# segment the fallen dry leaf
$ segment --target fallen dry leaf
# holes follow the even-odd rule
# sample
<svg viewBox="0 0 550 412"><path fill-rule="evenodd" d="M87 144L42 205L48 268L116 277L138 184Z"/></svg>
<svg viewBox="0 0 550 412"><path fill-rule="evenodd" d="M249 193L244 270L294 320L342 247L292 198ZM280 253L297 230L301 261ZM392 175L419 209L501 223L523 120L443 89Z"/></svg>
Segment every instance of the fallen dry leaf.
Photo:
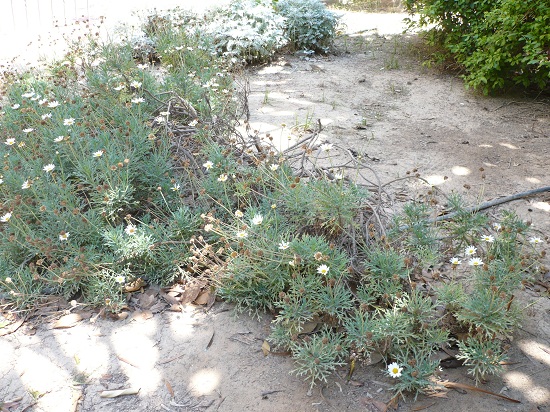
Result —
<svg viewBox="0 0 550 412"><path fill-rule="evenodd" d="M209 302L210 298L210 293L207 289L206 291L202 291L194 301L195 304L200 305L205 305Z"/></svg>
<svg viewBox="0 0 550 412"><path fill-rule="evenodd" d="M124 286L123 291L127 293L132 292L138 291L139 290L147 285L145 281L143 279L139 278L134 281Z"/></svg>
<svg viewBox="0 0 550 412"><path fill-rule="evenodd" d="M268 342L264 340L261 347L262 351L265 357L266 356L270 353L270 346Z"/></svg>
<svg viewBox="0 0 550 412"><path fill-rule="evenodd" d="M413 412L417 412L431 407L437 403L433 402L432 403L420 405L417 406L412 409Z"/></svg>
<svg viewBox="0 0 550 412"><path fill-rule="evenodd" d="M202 288L206 285L206 281L202 280L195 280L197 279L191 281L185 285L185 289L180 298L181 304L188 304L194 301L198 296Z"/></svg>
<svg viewBox="0 0 550 412"><path fill-rule="evenodd" d="M129 317L129 312L121 312L117 314L118 321L119 320L124 320Z"/></svg>
<svg viewBox="0 0 550 412"><path fill-rule="evenodd" d="M159 365L163 365L169 363L182 357L186 355L186 353L184 353L179 355L168 359L163 361L159 361L158 364Z"/></svg>
<svg viewBox="0 0 550 412"><path fill-rule="evenodd" d="M179 304L172 304L169 309L169 311L176 312L181 312L182 310L182 306Z"/></svg>
<svg viewBox="0 0 550 412"><path fill-rule="evenodd" d="M175 284L169 287L163 288L161 290L166 293L170 293L173 296L175 296L179 294L184 293L185 289L181 284Z"/></svg>
<svg viewBox="0 0 550 412"><path fill-rule="evenodd" d="M384 359L383 355L379 352L375 351L370 353L366 365L374 365L380 362Z"/></svg>
<svg viewBox="0 0 550 412"><path fill-rule="evenodd" d="M370 406L369 410L375 412L373 411L380 412L385 412L387 411L387 407L385 403L380 401L378 401L372 398L367 398L365 397L360 399L360 401L364 406L368 407Z"/></svg>
<svg viewBox="0 0 550 412"><path fill-rule="evenodd" d="M209 349L213 342L215 334L215 330L214 332L213 330L212 335L205 349L205 351Z"/></svg>
<svg viewBox="0 0 550 412"><path fill-rule="evenodd" d="M56 329L61 329L74 327L76 325L82 320L82 316L78 313L70 313L72 314L65 315L63 316L54 323L53 328Z"/></svg>
<svg viewBox="0 0 550 412"><path fill-rule="evenodd" d="M100 397L105 398L114 398L119 396L128 395L134 395L139 393L140 389L141 388L125 388L127 389L115 390L111 390L103 391L100 393Z"/></svg>
<svg viewBox="0 0 550 412"><path fill-rule="evenodd" d="M123 362L134 367L139 369L141 367L136 363L131 361L121 356L117 356L118 359Z"/></svg>
<svg viewBox="0 0 550 412"><path fill-rule="evenodd" d="M156 295L156 291L148 290L143 293L138 295L139 307L144 310L149 309L153 306L155 299Z"/></svg>
<svg viewBox="0 0 550 412"><path fill-rule="evenodd" d="M216 300L216 290L213 288L211 288L207 304L206 305L207 310L210 310L214 304Z"/></svg>
<svg viewBox="0 0 550 412"><path fill-rule="evenodd" d="M1 329L0 332L0 336L4 336L12 333L18 330L22 324L23 324L26 319L26 317L22 318L6 327Z"/></svg>
<svg viewBox="0 0 550 412"><path fill-rule="evenodd" d="M153 313L147 310L143 310L145 311L138 311L134 312L133 317L132 315L132 320L136 320L137 321L142 322L149 319L153 317Z"/></svg>
<svg viewBox="0 0 550 412"><path fill-rule="evenodd" d="M514 403L521 403L521 401L499 394L486 390L470 385L456 382L444 381L437 381L437 383L447 388L470 390L487 394L502 398Z"/></svg>
<svg viewBox="0 0 550 412"><path fill-rule="evenodd" d="M435 392L428 395L429 397L442 398L448 398L447 396L447 392Z"/></svg>
<svg viewBox="0 0 550 412"><path fill-rule="evenodd" d="M172 387L172 386L167 379L164 379L164 382L166 387L172 398L174 398L174 391Z"/></svg>
<svg viewBox="0 0 550 412"><path fill-rule="evenodd" d="M161 293L160 295L165 301L171 305L179 305L180 302L178 298L167 293Z"/></svg>
<svg viewBox="0 0 550 412"><path fill-rule="evenodd" d="M150 311L155 314L156 313L162 312L166 307L166 303L161 301L157 302L157 303L150 307Z"/></svg>
<svg viewBox="0 0 550 412"><path fill-rule="evenodd" d="M308 334L314 332L315 330L319 325L319 323L317 322L306 322L304 323L300 324L301 328L300 334Z"/></svg>

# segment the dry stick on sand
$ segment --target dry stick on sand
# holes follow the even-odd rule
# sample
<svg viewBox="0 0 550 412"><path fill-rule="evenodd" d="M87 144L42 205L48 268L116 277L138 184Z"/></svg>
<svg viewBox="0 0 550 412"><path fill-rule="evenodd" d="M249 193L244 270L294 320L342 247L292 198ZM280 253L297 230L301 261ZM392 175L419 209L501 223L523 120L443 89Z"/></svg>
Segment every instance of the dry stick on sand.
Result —
<svg viewBox="0 0 550 412"><path fill-rule="evenodd" d="M546 186L541 188L530 190L490 201L485 202L479 205L464 209L465 210L461 212L473 213L508 202L517 200L531 196L537 194L545 192L550 192L550 186ZM452 219L460 212L453 212L448 214L442 215L434 219L434 223L435 222Z"/></svg>

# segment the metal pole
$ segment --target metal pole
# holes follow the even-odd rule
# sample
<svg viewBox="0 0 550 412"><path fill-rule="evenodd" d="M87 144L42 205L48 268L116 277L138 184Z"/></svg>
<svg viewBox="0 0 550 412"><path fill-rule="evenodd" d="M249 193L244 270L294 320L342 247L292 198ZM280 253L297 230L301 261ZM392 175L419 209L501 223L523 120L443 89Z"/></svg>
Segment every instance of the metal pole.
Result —
<svg viewBox="0 0 550 412"><path fill-rule="evenodd" d="M25 13L26 17L26 28L29 29L28 13L27 6L27 0L24 0Z"/></svg>
<svg viewBox="0 0 550 412"><path fill-rule="evenodd" d="M12 17L13 27L14 32L16 29L15 17L14 13L13 4L13 0L10 0L11 6Z"/></svg>
<svg viewBox="0 0 550 412"><path fill-rule="evenodd" d="M41 14L40 9L40 0L37 0L38 15L39 19L39 24L41 28L42 26Z"/></svg>

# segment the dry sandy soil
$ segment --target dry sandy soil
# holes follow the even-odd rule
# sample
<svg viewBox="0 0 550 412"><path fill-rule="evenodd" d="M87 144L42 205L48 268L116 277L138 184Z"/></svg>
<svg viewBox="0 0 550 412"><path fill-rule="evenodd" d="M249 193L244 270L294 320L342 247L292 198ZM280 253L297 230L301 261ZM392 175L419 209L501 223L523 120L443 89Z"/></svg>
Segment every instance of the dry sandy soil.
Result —
<svg viewBox="0 0 550 412"><path fill-rule="evenodd" d="M464 89L461 79L421 68L414 37L395 35L400 31L380 24L400 19L395 16L348 15L349 32L367 31L339 40L337 54L309 60L287 55L271 64L250 71L252 126L261 133L269 133L286 145L289 128L320 119L324 127L321 138L362 154L385 182L402 176L413 169L446 192L459 191L472 203L550 185L550 109L548 99L518 96L483 97ZM382 364L357 367L353 385L346 383L347 369L341 369L324 385L319 385L308 395L308 386L292 374L293 364L289 357L262 354L261 344L269 332L270 316L257 320L245 316L233 317L230 306L218 301L208 312L201 306L189 306L181 313L162 311L143 295L135 294L145 310L130 315L126 320L113 321L94 317L80 321L75 327L56 329L53 323L23 324L16 332L0 337L0 403L22 398L10 411L230 411L379 411L391 397L391 380L385 375ZM492 378L480 387L518 400L520 404L470 390L449 390L438 398L422 396L399 401L398 411L550 411L550 301L547 289L521 291L518 298L525 307L525 318L513 341L504 375ZM502 208L513 209L543 235L550 234L550 193L505 204ZM421 195L426 189L415 182L401 181L391 188L401 202ZM440 378L473 385L465 368L443 369ZM102 390L136 388L140 393L111 399L100 397ZM489 210L490 215L498 215L498 209Z"/></svg>

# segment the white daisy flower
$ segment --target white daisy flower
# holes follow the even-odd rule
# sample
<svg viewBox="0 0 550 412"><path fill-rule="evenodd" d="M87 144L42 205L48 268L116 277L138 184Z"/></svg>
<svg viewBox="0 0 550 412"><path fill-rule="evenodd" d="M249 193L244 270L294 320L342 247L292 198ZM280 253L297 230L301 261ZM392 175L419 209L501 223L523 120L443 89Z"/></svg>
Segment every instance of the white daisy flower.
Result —
<svg viewBox="0 0 550 412"><path fill-rule="evenodd" d="M244 214L242 211L238 210L235 211L235 215L237 218L241 218L245 215Z"/></svg>
<svg viewBox="0 0 550 412"><path fill-rule="evenodd" d="M125 85L123 84L119 84L119 86L113 87L113 90L118 91L120 91L125 88Z"/></svg>
<svg viewBox="0 0 550 412"><path fill-rule="evenodd" d="M236 234L237 238L242 239L246 238L248 235L246 231L238 231Z"/></svg>
<svg viewBox="0 0 550 412"><path fill-rule="evenodd" d="M50 102L49 102L47 106L49 107L47 108L55 108L59 106L59 102L57 101L52 101Z"/></svg>
<svg viewBox="0 0 550 412"><path fill-rule="evenodd" d="M276 171L279 167L279 165L277 164L271 164L269 167L271 171Z"/></svg>
<svg viewBox="0 0 550 412"><path fill-rule="evenodd" d="M52 117L52 114L50 113L46 113L48 114L43 114L41 117L42 120L44 120L48 119Z"/></svg>
<svg viewBox="0 0 550 412"><path fill-rule="evenodd" d="M48 173L54 170L55 169L55 165L53 164L48 164L43 167L43 170Z"/></svg>
<svg viewBox="0 0 550 412"><path fill-rule="evenodd" d="M289 242L281 241L278 246L279 251L280 250L284 250L288 249L290 244Z"/></svg>
<svg viewBox="0 0 550 412"><path fill-rule="evenodd" d="M130 84L131 87L136 88L136 89L141 88L142 84L141 82L133 80Z"/></svg>
<svg viewBox="0 0 550 412"><path fill-rule="evenodd" d="M23 129L22 132L27 134L35 130L32 128L25 128L27 129Z"/></svg>
<svg viewBox="0 0 550 412"><path fill-rule="evenodd" d="M479 266L483 265L483 262L481 258L473 258L469 260L468 264L471 266Z"/></svg>
<svg viewBox="0 0 550 412"><path fill-rule="evenodd" d="M131 98L131 102L135 104L138 104L146 102L144 101L146 100L142 97L136 97L132 99Z"/></svg>
<svg viewBox="0 0 550 412"><path fill-rule="evenodd" d="M15 143L15 138L9 138L3 143L9 146L14 145Z"/></svg>
<svg viewBox="0 0 550 412"><path fill-rule="evenodd" d="M483 235L481 238L482 241L490 243L493 243L495 239L494 236L490 235Z"/></svg>
<svg viewBox="0 0 550 412"><path fill-rule="evenodd" d="M456 257L454 257L450 259L450 263L453 265L459 265L461 264L461 260L460 260Z"/></svg>
<svg viewBox="0 0 550 412"><path fill-rule="evenodd" d="M218 178L217 180L220 182L226 182L228 178L228 175L226 174L221 174Z"/></svg>
<svg viewBox="0 0 550 412"><path fill-rule="evenodd" d="M31 184L29 180L27 180L23 183L22 188L23 189L27 189L31 187Z"/></svg>
<svg viewBox="0 0 550 412"><path fill-rule="evenodd" d="M324 275L327 275L329 271L329 267L328 266L323 264L324 265L320 265L317 269L317 273Z"/></svg>
<svg viewBox="0 0 550 412"><path fill-rule="evenodd" d="M477 248L473 246L469 246L465 248L464 254L468 256L471 256L476 254Z"/></svg>
<svg viewBox="0 0 550 412"><path fill-rule="evenodd" d="M206 170L210 170L213 166L213 162L209 161L208 161L204 163L203 166Z"/></svg>
<svg viewBox="0 0 550 412"><path fill-rule="evenodd" d="M499 223L493 223L493 226L494 230L499 231L502 229L502 225Z"/></svg>
<svg viewBox="0 0 550 412"><path fill-rule="evenodd" d="M23 98L30 98L34 96L35 92L28 92L23 94L20 96Z"/></svg>
<svg viewBox="0 0 550 412"><path fill-rule="evenodd" d="M401 376L403 368L399 366L399 364L395 362L394 362L390 364L389 364L387 368L389 375L393 378L397 378Z"/></svg>
<svg viewBox="0 0 550 412"><path fill-rule="evenodd" d="M257 214L253 217L252 222L252 224L255 225L259 225L263 222L263 218L262 215L258 214Z"/></svg>
<svg viewBox="0 0 550 412"><path fill-rule="evenodd" d="M129 235L135 235L137 233L137 229L135 225L129 224L125 229L125 233Z"/></svg>
<svg viewBox="0 0 550 412"><path fill-rule="evenodd" d="M125 283L125 277L121 275L119 275L115 277L115 282L121 284Z"/></svg>
<svg viewBox="0 0 550 412"><path fill-rule="evenodd" d="M91 155L95 158L101 157L103 154L103 150L99 150L95 152Z"/></svg>
<svg viewBox="0 0 550 412"><path fill-rule="evenodd" d="M179 191L180 189L180 185L178 184L174 184L171 189L173 191Z"/></svg>
<svg viewBox="0 0 550 412"><path fill-rule="evenodd" d="M14 110L18 110L16 109L20 108L20 104L16 104L18 103L15 104L10 107Z"/></svg>
<svg viewBox="0 0 550 412"><path fill-rule="evenodd" d="M9 212L0 217L0 222L7 223L11 219L12 213Z"/></svg>
<svg viewBox="0 0 550 412"><path fill-rule="evenodd" d="M64 136L59 136L55 138L54 141L54 142L58 143L63 141L64 140Z"/></svg>
<svg viewBox="0 0 550 412"><path fill-rule="evenodd" d="M71 126L75 124L75 119L73 118L66 118L68 119L64 119L63 125L66 126Z"/></svg>
<svg viewBox="0 0 550 412"><path fill-rule="evenodd" d="M539 244L544 243L542 239L539 237L531 237L529 241L531 244L535 246Z"/></svg>
<svg viewBox="0 0 550 412"><path fill-rule="evenodd" d="M59 238L60 241L67 241L70 235L70 233L68 232L64 232L64 231L60 233Z"/></svg>

